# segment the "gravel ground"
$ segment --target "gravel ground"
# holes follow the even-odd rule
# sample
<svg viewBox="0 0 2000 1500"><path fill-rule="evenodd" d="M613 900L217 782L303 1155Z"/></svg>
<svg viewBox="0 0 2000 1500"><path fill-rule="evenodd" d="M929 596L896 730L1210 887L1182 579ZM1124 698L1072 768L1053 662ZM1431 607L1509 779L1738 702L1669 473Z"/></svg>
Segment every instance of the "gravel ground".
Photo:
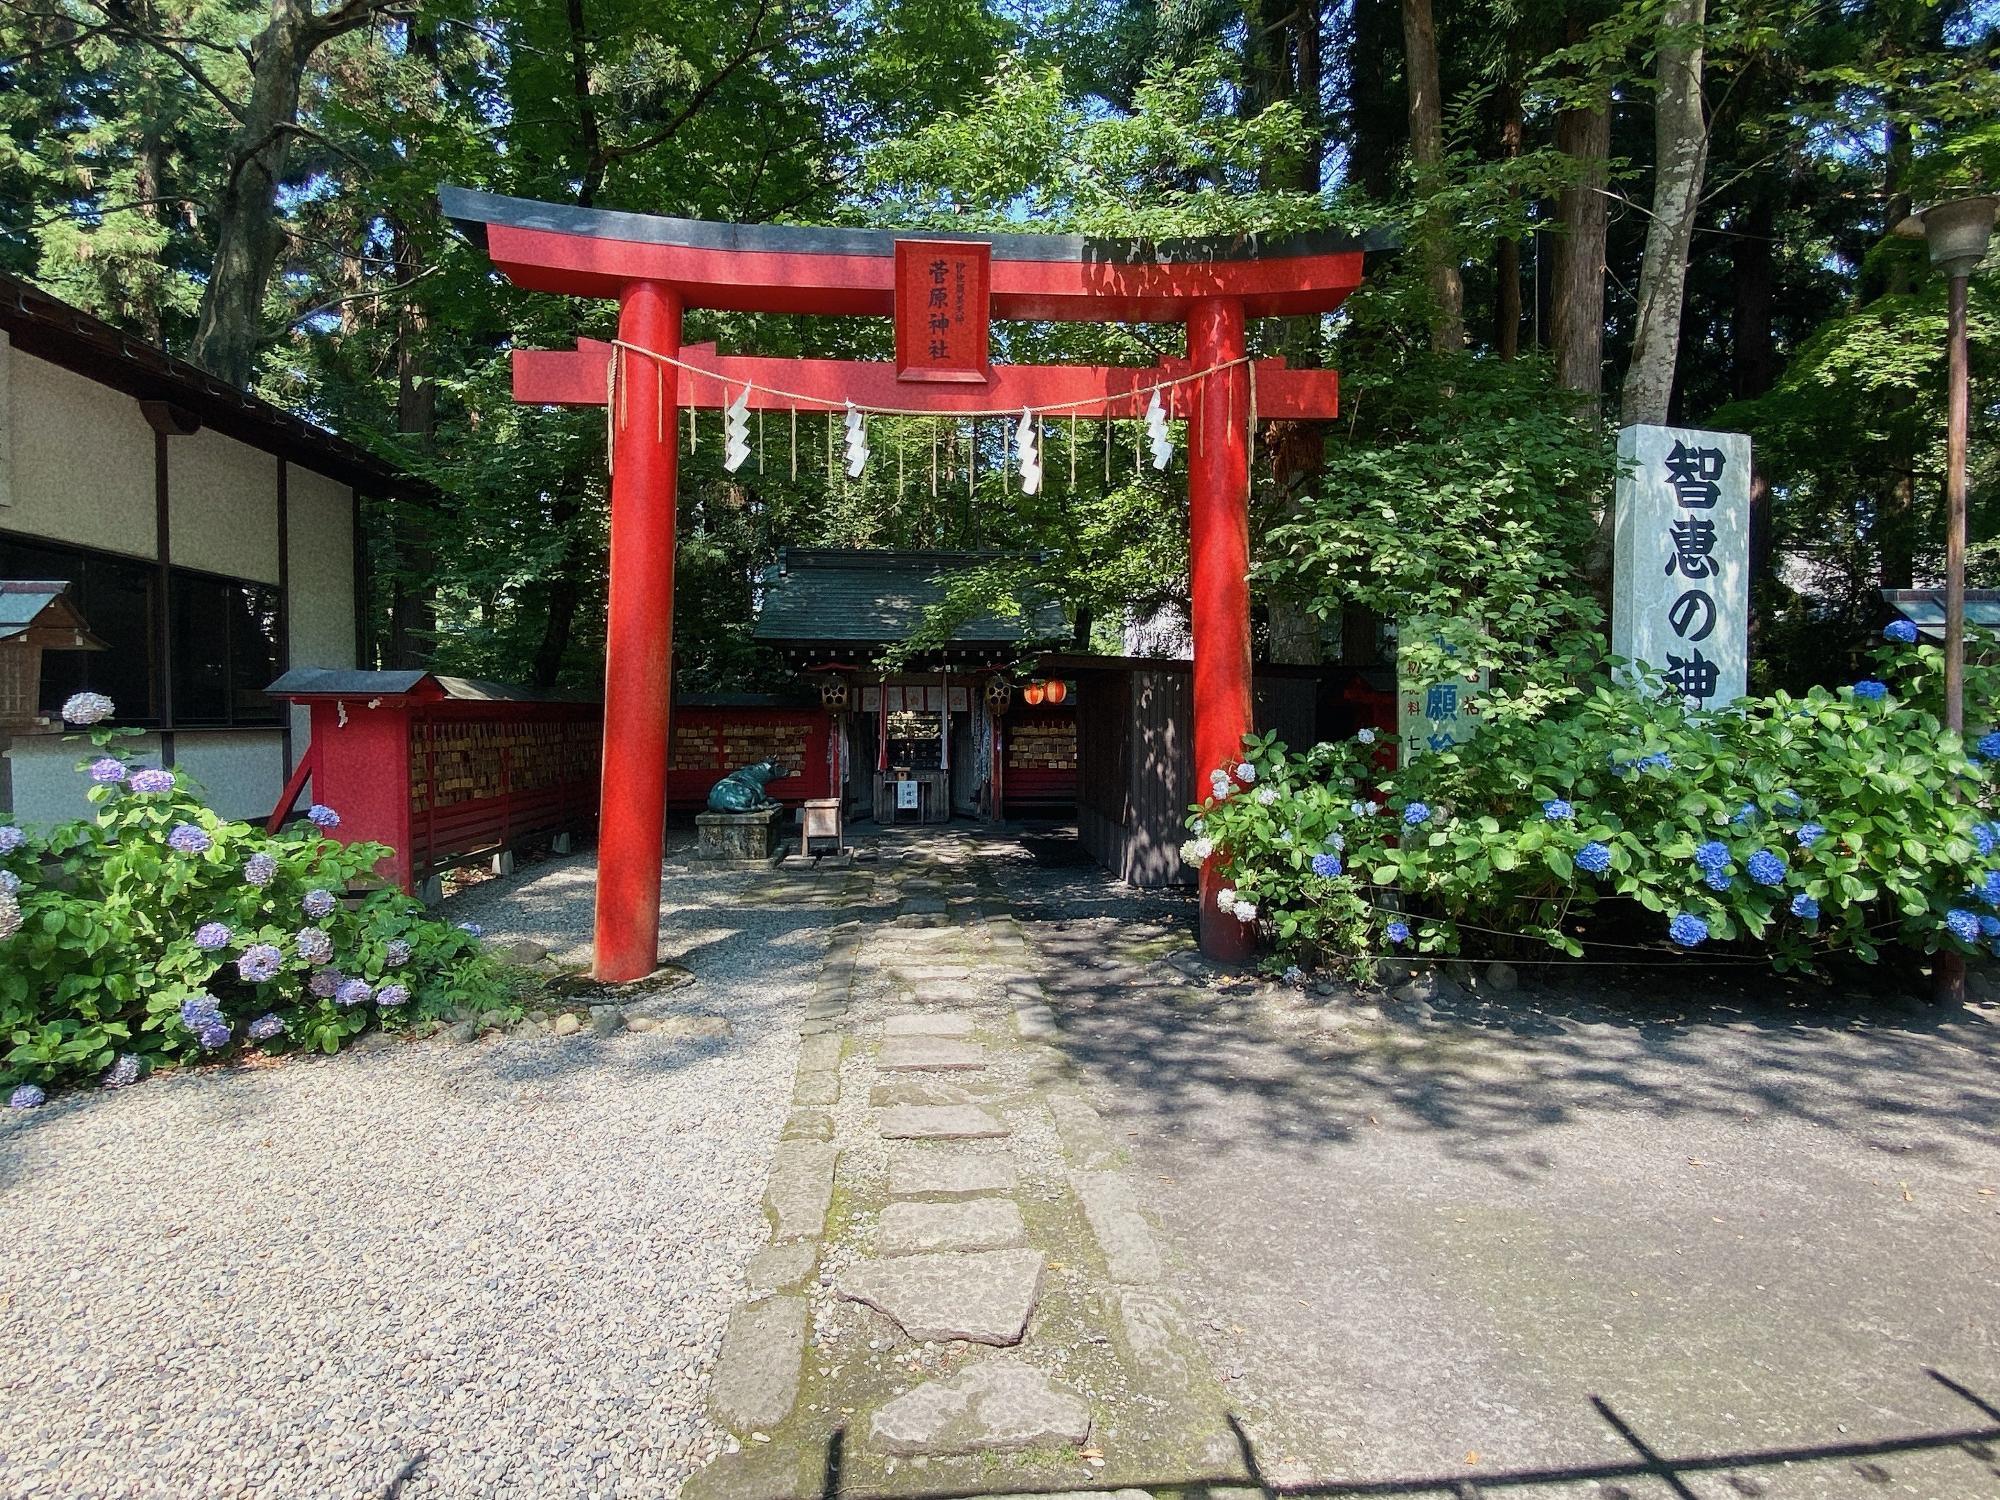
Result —
<svg viewBox="0 0 2000 1500"><path fill-rule="evenodd" d="M275 1065L196 1069L114 1095L72 1095L0 1125L0 1313L0 1492L10 1496L665 1495L727 1439L700 1414L709 1370L746 1261L765 1235L759 1197L789 1096L805 995L824 949L826 913L744 903L752 877L701 870L675 860L663 899L664 948L697 977L640 1008L722 1014L734 1027L730 1037L672 1040L665 1033L512 1037L456 1046L439 1038ZM534 936L578 961L588 955L592 861L583 855L537 865L456 896L444 910L503 936Z"/></svg>

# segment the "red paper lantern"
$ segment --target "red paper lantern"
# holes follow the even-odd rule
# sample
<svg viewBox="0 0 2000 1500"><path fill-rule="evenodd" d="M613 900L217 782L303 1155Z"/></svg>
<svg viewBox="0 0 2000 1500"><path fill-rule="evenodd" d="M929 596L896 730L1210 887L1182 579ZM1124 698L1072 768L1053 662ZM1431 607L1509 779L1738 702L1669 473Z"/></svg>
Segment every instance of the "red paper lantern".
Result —
<svg viewBox="0 0 2000 1500"><path fill-rule="evenodd" d="M1043 683L1038 680L1031 681L1024 687L1022 697L1029 706L1040 706L1044 700L1047 691Z"/></svg>
<svg viewBox="0 0 2000 1500"><path fill-rule="evenodd" d="M1059 679L1051 679L1046 686L1046 694L1047 702L1052 706L1060 705L1066 700L1067 692L1066 682Z"/></svg>

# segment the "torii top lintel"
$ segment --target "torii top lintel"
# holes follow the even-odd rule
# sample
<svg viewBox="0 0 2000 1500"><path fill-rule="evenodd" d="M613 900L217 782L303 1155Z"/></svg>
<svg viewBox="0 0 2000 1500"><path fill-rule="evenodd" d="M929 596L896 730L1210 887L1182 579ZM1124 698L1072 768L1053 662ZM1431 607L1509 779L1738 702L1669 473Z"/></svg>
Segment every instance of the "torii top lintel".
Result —
<svg viewBox="0 0 2000 1500"><path fill-rule="evenodd" d="M439 192L444 212L513 282L527 289L611 298L636 279L673 284L688 306L726 310L845 315L890 315L895 292L894 232L729 223L580 208L446 187ZM964 235L912 232L912 237L991 245L991 312L1006 319L1122 322L1183 321L1193 304L1210 297L1239 300L1250 317L1311 314L1333 310L1360 284L1370 242L1344 235L1318 234L1276 240L1247 236L1149 242L1035 234Z"/></svg>

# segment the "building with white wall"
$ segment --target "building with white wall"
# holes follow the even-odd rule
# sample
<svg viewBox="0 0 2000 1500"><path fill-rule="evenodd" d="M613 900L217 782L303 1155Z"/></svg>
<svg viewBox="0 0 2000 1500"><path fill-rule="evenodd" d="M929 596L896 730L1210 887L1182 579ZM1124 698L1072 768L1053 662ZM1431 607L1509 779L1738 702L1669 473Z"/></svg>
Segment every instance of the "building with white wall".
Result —
<svg viewBox="0 0 2000 1500"><path fill-rule="evenodd" d="M268 697L263 690L289 668L359 666L359 496L394 492L397 473L354 446L10 277L0 275L0 579L61 579L105 651L49 652L42 663L42 704L51 719L68 693L91 688L118 704L117 723L145 730L139 752L198 781L219 813L249 819L269 814L307 741L307 719ZM13 821L45 823L79 815L88 808L73 766L79 754L52 723L47 733L0 730L0 806Z"/></svg>

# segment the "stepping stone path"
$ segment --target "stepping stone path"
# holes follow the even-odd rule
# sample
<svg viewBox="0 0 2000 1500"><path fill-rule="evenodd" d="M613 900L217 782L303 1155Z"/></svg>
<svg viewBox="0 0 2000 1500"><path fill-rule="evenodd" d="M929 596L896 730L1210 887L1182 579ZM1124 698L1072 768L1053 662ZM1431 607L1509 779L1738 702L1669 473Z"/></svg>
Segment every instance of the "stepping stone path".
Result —
<svg viewBox="0 0 2000 1500"><path fill-rule="evenodd" d="M1189 1498L1240 1496L1249 1478L1224 1418L1231 1408L1192 1333L1116 1139L1078 1086L1062 1051L1062 1021L1036 976L1035 955L992 878L992 859L970 835L926 831L920 839L885 833L880 863L777 876L775 901L796 887L802 905L832 907L844 891L855 919L837 923L804 1026L792 1110L772 1161L765 1199L771 1237L746 1266L744 1300L730 1320L711 1387L710 1411L739 1441L683 1489L688 1499L779 1500L841 1494L1066 1495L1072 1500L1137 1500L1164 1488Z"/></svg>

